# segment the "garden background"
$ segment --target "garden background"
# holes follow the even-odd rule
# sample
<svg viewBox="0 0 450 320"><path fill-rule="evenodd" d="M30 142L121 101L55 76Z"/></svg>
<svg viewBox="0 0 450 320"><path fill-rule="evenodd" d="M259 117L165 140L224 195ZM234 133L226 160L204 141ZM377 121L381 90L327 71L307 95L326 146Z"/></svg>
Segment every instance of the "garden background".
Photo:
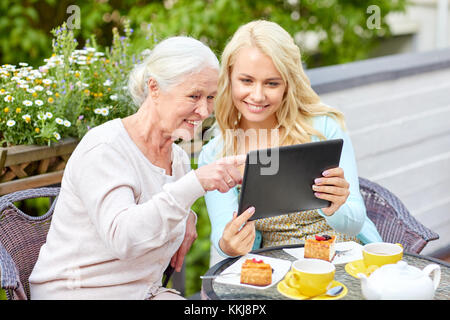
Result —
<svg viewBox="0 0 450 320"><path fill-rule="evenodd" d="M54 82L70 79L82 81L80 86L66 92L59 82L52 92L59 92L61 97L54 103L60 107L53 110L52 117L68 121L72 124L61 129L61 135L82 137L89 125L94 126L118 116L125 116L134 110L123 86L127 73L134 63L139 60L142 51L150 48L160 40L173 35L189 35L201 40L210 46L220 59L220 54L227 41L240 25L255 19L267 19L278 23L294 36L302 51L305 68L311 68L360 60L370 56L380 43L390 37L390 31L384 17L391 12L404 11L407 4L406 0L390 1L375 1L380 23L376 28L367 28L373 11L368 10L374 1L313 0L269 0L249 1L227 0L186 0L154 1L112 0L80 1L32 0L22 1L6 0L0 2L0 64L3 68L5 77L0 84L6 86L13 74L7 76L7 65L18 66L11 73L26 68L36 70L52 61L52 57L61 57L60 62L68 68L61 71L55 67L48 72ZM210 224L203 198L199 198L192 207L199 217L197 227L198 237L186 259L186 297L200 291L200 276L209 268ZM11 114L12 109L2 94L0 102L0 140L3 146L19 143L51 143L58 140L53 131L47 131L47 141L41 128L37 133L34 127L29 133L24 129L16 130L15 134L23 133L22 137L8 136L7 113ZM49 204L39 199L21 204L23 209L38 215L46 211ZM69 66L64 59L74 58L74 51L94 48L77 54L77 61L89 60L98 51L98 59L86 68L80 63ZM69 106L69 100L76 93L83 99L83 105ZM46 103L51 98L43 93L31 91L23 94L40 94L48 100L40 99ZM17 122L28 119L25 114L16 112ZM307 45L311 34L315 35L315 46ZM104 116L101 109L116 103ZM104 73L96 76L94 68L104 68ZM91 85L90 90L83 87L83 83ZM109 83L107 75L115 75ZM90 112L93 117L87 117L86 112ZM41 118L46 115L43 108Z"/></svg>

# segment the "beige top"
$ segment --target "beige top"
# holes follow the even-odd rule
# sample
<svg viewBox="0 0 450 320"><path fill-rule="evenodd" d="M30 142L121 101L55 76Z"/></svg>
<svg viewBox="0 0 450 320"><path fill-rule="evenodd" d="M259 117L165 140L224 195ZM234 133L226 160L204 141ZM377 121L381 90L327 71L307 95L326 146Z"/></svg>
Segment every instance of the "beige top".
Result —
<svg viewBox="0 0 450 320"><path fill-rule="evenodd" d="M129 136L120 119L115 119L97 127L88 132L76 148L67 164L61 184L61 191L58 198L46 243L42 247L36 264L29 279L32 299L142 299L165 290L160 287L163 273L184 238L187 217L194 201L205 193L194 172L190 168L190 158L178 145L172 145L172 176L165 175L165 170L150 163Z"/></svg>

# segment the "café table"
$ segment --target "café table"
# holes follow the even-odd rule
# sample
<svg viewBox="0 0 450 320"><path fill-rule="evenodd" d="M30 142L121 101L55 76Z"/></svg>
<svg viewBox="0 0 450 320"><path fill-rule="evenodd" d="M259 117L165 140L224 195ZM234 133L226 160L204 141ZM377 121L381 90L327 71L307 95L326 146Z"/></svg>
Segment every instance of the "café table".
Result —
<svg viewBox="0 0 450 320"><path fill-rule="evenodd" d="M283 300L288 298L277 291L277 283L266 289L255 289L242 286L219 283L211 279L202 279L201 298L205 300ZM426 256L405 252L402 260L413 266L422 269L428 264L435 263L441 267L441 278L439 286L435 293L434 299L439 300L450 300L450 265L444 261ZM361 290L360 280L348 274L345 270L345 264L336 265L335 280L344 284L348 288L348 293L340 299L344 300L360 300L364 299ZM294 248L303 247L303 244L289 245L281 247L265 248L252 251L251 253L260 255L270 257L288 260L292 262L298 259L282 250L286 248ZM208 276L219 274L239 259L239 257L235 258L230 258L220 261L209 269L205 275Z"/></svg>

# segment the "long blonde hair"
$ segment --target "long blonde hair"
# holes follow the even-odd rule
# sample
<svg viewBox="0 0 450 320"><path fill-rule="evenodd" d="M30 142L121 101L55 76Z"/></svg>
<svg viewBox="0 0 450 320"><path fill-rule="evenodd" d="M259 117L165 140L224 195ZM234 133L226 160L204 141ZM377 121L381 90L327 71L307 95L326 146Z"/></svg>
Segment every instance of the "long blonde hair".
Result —
<svg viewBox="0 0 450 320"><path fill-rule="evenodd" d="M227 135L227 130L237 130L239 125L239 113L232 101L230 75L238 52L241 48L251 46L255 47L271 58L286 84L286 90L280 107L276 113L279 128L282 133L279 139L279 145L289 145L310 142L313 134L321 140L326 140L322 133L314 129L312 121L313 116L328 115L337 120L341 127L345 130L344 116L341 112L322 103L319 97L311 87L310 82L303 69L300 50L289 33L276 23L262 20L257 20L241 26L235 33L226 46L222 54L218 86L218 92L215 103L215 118L224 139L223 155L237 154L237 139L235 135Z"/></svg>

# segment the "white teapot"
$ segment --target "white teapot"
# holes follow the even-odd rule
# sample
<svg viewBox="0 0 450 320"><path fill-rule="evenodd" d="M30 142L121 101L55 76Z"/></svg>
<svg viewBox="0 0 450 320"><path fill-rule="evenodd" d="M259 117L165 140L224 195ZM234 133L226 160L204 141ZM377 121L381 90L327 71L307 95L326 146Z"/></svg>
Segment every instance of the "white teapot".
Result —
<svg viewBox="0 0 450 320"><path fill-rule="evenodd" d="M431 264L427 266L422 270L409 265L402 260L397 263L384 265L377 269L368 277L362 273L357 274L361 281L361 287L363 296L367 299L372 300L430 300L434 298L435 291L439 285L441 274L440 266L436 264ZM433 279L429 278L431 273L433 273Z"/></svg>

